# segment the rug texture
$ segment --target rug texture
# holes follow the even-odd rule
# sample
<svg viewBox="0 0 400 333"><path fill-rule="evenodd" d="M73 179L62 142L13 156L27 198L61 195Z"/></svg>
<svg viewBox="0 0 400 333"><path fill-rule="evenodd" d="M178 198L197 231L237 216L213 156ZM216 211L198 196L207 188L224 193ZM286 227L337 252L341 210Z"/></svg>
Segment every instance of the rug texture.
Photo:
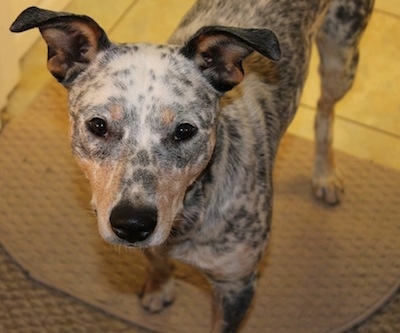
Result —
<svg viewBox="0 0 400 333"><path fill-rule="evenodd" d="M270 246L262 264L261 276L253 307L243 332L308 333L341 332L364 320L387 300L399 286L400 268L400 173L344 154L337 153L337 159L346 183L345 201L337 207L328 207L316 201L310 193L309 177L313 152L312 142L288 135L283 140L276 167L273 228ZM14 260L34 279L52 288L73 296L118 317L155 332L207 332L210 324L211 306L210 290L204 278L192 268L177 263L177 302L161 314L151 315L142 310L136 297L144 280L145 260L139 251L132 252L105 244L98 235L96 222L89 209L90 191L88 184L71 156L68 140L68 124L65 92L52 82L38 97L31 107L8 124L0 137L0 241Z"/></svg>

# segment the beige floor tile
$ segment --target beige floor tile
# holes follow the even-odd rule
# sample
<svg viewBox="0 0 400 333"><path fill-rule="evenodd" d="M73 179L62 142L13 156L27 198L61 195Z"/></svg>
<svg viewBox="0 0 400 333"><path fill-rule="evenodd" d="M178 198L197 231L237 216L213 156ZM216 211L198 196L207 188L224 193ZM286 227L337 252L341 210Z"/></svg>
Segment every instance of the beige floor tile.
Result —
<svg viewBox="0 0 400 333"><path fill-rule="evenodd" d="M118 24L112 32L112 38L118 41L129 42L148 42L161 43L166 41L176 27L186 11L189 9L195 0L140 0L135 5Z"/></svg>
<svg viewBox="0 0 400 333"><path fill-rule="evenodd" d="M52 77L46 68L47 50L47 46L43 41L39 41L31 48L26 56L21 60L21 78L19 83L15 90L10 95L4 114L4 118L7 122L8 119L17 115L28 107L38 93L43 87Z"/></svg>
<svg viewBox="0 0 400 333"><path fill-rule="evenodd" d="M71 12L78 14L83 14L91 17L108 33L116 23L126 12L130 8L136 4L140 0L118 0L114 1L106 0L73 0L66 9L66 11Z"/></svg>
<svg viewBox="0 0 400 333"><path fill-rule="evenodd" d="M369 160L394 169L400 170L400 141L398 137L354 123L340 117L336 117L334 128L334 148L357 157ZM315 109L303 105L299 109L297 114L294 120L290 126L288 132L309 140L313 140L314 136L314 123Z"/></svg>
<svg viewBox="0 0 400 333"><path fill-rule="evenodd" d="M398 81L400 74L400 67L399 63L400 55L400 20L388 15L377 12L373 16L362 41L360 64L354 85L348 94L337 106L336 111L338 115L363 124L400 136L400 92ZM310 74L304 92L302 102L307 105L314 106L319 95L319 79L317 73L318 58L315 48L314 50L310 70Z"/></svg>
<svg viewBox="0 0 400 333"><path fill-rule="evenodd" d="M375 0L375 9L380 10L400 16L400 6L399 0Z"/></svg>

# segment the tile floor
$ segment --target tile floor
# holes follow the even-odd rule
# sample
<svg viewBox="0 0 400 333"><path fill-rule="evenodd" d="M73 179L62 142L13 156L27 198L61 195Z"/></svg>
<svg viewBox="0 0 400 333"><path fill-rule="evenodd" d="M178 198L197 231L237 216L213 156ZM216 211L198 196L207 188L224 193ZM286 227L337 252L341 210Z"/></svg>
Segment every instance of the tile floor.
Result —
<svg viewBox="0 0 400 333"><path fill-rule="evenodd" d="M337 149L358 157L364 158L386 166L400 170L400 90L398 80L400 76L400 7L397 0L376 0L375 11L361 44L361 57L358 74L353 89L337 106L334 145ZM140 41L161 42L165 41L187 9L195 0L120 0L116 1L100 0L72 0L66 11L88 14L103 26L113 41ZM46 45L41 41L34 45L22 61L22 78L18 87L10 97L5 115L6 121L25 109L40 90L52 78L46 69ZM318 58L314 50L308 79L299 112L288 132L310 139L313 137L313 119L319 91L319 82L317 74Z"/></svg>

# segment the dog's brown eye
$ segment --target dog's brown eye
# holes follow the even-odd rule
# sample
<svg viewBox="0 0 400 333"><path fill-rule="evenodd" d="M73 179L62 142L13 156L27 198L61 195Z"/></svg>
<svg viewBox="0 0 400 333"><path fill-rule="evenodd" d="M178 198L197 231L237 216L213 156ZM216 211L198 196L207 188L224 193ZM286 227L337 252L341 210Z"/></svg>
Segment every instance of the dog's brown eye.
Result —
<svg viewBox="0 0 400 333"><path fill-rule="evenodd" d="M174 138L176 141L180 141L187 140L194 136L197 132L197 127L194 126L188 123L185 123L178 125L175 130L174 137Z"/></svg>
<svg viewBox="0 0 400 333"><path fill-rule="evenodd" d="M88 127L91 132L95 135L98 136L105 137L107 133L107 125L106 121L100 118L92 118L88 123Z"/></svg>

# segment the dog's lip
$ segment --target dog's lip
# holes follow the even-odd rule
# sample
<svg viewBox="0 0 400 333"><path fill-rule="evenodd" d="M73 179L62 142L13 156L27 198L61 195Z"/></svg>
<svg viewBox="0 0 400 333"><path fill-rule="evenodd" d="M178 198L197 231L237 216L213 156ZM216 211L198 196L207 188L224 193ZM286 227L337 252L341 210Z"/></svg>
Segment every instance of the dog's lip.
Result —
<svg viewBox="0 0 400 333"><path fill-rule="evenodd" d="M165 243L165 239L163 242L154 244L152 241L152 236L145 240L132 243L119 238L116 236L115 238L106 240L112 244L124 246L130 248L141 249L159 246Z"/></svg>
<svg viewBox="0 0 400 333"><path fill-rule="evenodd" d="M137 245L133 243L126 243L128 244L123 244L126 246L130 248L142 248L142 246Z"/></svg>
<svg viewBox="0 0 400 333"><path fill-rule="evenodd" d="M112 245L125 247L128 248L137 249L141 249L151 247L151 245L144 244L147 242L138 242L134 243L128 242L118 238L114 238L112 239L106 239L106 242Z"/></svg>

